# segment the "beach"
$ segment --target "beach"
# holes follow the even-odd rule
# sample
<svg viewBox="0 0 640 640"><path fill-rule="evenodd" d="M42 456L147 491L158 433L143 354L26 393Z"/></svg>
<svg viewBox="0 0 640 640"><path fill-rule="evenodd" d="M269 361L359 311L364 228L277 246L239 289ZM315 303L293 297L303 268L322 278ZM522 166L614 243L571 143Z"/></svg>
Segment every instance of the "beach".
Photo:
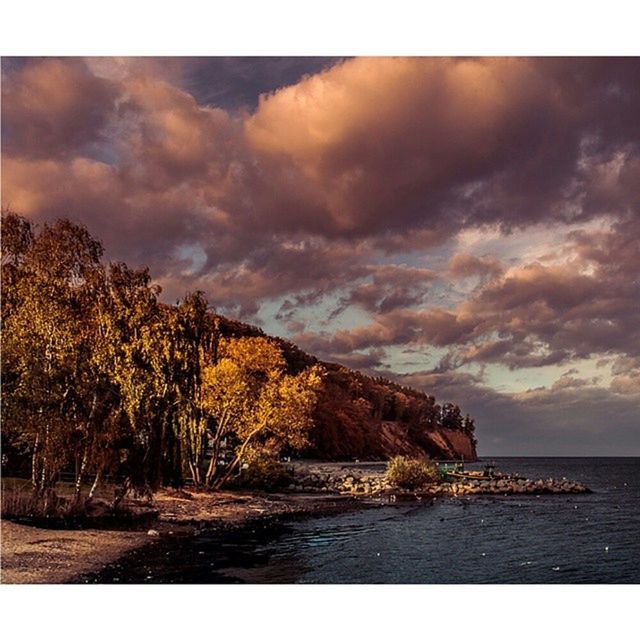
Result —
<svg viewBox="0 0 640 640"><path fill-rule="evenodd" d="M1 525L1 582L6 584L17 583L62 583L79 580L82 575L96 572L130 552L162 539L174 537L188 537L203 529L210 531L227 531L244 527L252 523L266 523L299 517L337 513L368 506L365 502L346 496L327 496L299 494L263 494L248 492L221 492L217 493L181 492L162 490L155 495L152 508L159 511L157 521L149 528L138 531L94 529L53 529L25 525L3 519Z"/></svg>

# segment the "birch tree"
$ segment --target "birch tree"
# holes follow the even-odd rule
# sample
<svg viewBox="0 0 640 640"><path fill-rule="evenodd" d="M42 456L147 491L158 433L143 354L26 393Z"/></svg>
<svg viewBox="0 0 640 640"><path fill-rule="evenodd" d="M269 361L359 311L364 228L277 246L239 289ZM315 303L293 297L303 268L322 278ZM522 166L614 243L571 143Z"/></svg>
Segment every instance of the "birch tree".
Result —
<svg viewBox="0 0 640 640"><path fill-rule="evenodd" d="M321 381L320 367L311 367L296 375L286 373L285 360L279 348L265 337L224 340L220 346L221 356L217 363L204 369L203 406L213 419L212 442L212 455L205 479L206 487L218 489L229 479L252 449L258 447L277 453L285 448L300 449L308 443L307 434L312 422L312 415ZM218 471L220 445L224 439L232 449L232 458L222 472Z"/></svg>

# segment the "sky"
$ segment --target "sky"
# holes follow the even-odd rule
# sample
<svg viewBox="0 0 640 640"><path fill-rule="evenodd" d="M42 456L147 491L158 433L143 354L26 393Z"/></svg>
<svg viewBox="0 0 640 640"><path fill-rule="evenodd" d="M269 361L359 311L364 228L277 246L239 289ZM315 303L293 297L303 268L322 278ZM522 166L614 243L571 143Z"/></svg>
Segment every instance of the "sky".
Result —
<svg viewBox="0 0 640 640"><path fill-rule="evenodd" d="M454 401L476 418L480 455L640 455L640 59L628 58L4 58L2 62L2 205L40 223L64 216L86 225L105 245L107 258L150 268L166 302L174 302L187 292L202 290L217 312L257 325L322 358L419 388L444 401Z"/></svg>

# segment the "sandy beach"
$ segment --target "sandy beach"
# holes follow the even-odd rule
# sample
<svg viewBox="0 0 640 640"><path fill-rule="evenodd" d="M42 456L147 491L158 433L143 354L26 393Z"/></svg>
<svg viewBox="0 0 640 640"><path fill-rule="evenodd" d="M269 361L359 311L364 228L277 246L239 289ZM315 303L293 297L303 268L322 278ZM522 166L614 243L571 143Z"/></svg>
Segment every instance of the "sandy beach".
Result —
<svg viewBox="0 0 640 640"><path fill-rule="evenodd" d="M125 553L148 542L149 538L145 532L106 531L96 530L55 530L32 527L2 520L1 533L2 537L1 578L2 583L63 583L82 573L97 570L120 557Z"/></svg>
<svg viewBox="0 0 640 640"><path fill-rule="evenodd" d="M191 535L195 530L204 528L221 530L241 527L253 521L266 521L342 511L366 506L362 501L346 496L331 496L280 494L261 495L248 492L222 492L213 494L161 491L154 498L153 507L161 512L150 530L132 531L89 529L76 530L46 529L3 520L1 524L1 582L6 584L45 583L63 583L77 580L82 575L94 572L117 560L127 553L166 536Z"/></svg>

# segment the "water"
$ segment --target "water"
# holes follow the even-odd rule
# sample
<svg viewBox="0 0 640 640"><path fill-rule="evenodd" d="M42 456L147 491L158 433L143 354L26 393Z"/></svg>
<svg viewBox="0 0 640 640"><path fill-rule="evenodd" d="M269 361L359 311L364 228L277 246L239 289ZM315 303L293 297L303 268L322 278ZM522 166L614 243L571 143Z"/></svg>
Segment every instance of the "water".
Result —
<svg viewBox="0 0 640 640"><path fill-rule="evenodd" d="M97 581L199 583L216 582L293 583L640 583L640 458L502 458L496 460L499 470L516 472L531 478L564 477L586 483L595 493L583 495L483 496L439 500L435 504L411 503L300 521L263 531L245 532L225 538L207 535L157 546L97 575Z"/></svg>

